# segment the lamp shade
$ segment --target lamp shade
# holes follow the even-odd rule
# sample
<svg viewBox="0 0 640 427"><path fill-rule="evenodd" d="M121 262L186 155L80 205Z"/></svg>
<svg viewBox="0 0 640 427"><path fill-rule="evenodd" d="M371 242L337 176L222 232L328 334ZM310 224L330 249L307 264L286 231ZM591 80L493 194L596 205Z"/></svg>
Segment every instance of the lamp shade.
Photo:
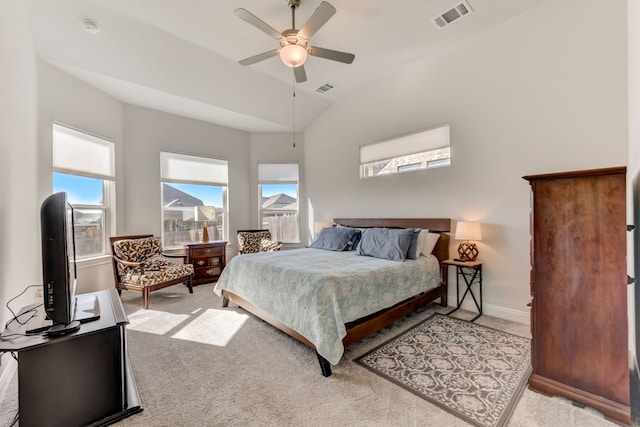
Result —
<svg viewBox="0 0 640 427"><path fill-rule="evenodd" d="M314 231L316 235L317 236L323 228L330 227L334 226L332 221L327 221L319 220L314 222Z"/></svg>
<svg viewBox="0 0 640 427"><path fill-rule="evenodd" d="M307 50L303 47L297 44L289 44L282 47L279 52L280 57L283 63L288 66L294 68L303 65L307 58L308 54Z"/></svg>
<svg viewBox="0 0 640 427"><path fill-rule="evenodd" d="M470 222L458 222L456 227L455 238L456 240L471 241L480 241L482 240L480 223Z"/></svg>

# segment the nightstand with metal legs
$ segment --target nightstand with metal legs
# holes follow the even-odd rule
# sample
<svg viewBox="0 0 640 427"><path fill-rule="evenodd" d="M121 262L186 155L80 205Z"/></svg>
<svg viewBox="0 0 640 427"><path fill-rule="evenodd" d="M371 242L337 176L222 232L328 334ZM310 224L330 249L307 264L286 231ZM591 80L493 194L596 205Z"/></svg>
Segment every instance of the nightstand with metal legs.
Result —
<svg viewBox="0 0 640 427"><path fill-rule="evenodd" d="M460 309L464 300L469 293L479 313L471 320L473 322L483 314L482 307L482 262L478 260L472 261L460 261L453 259L449 259L442 262L445 266L456 266L456 297L457 303L456 308L446 314L449 315ZM460 299L460 278L462 277L465 287L462 297ZM477 296L472 289L474 285L477 285Z"/></svg>

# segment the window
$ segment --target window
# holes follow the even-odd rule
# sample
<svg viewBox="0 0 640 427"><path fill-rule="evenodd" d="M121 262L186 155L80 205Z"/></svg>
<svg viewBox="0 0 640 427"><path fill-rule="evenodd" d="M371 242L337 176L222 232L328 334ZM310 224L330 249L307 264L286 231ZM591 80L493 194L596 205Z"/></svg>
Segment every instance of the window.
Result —
<svg viewBox="0 0 640 427"><path fill-rule="evenodd" d="M228 161L205 157L165 152L161 152L161 183L162 217L163 229L162 234L163 246L169 248L182 246L186 243L200 241L205 226L210 240L226 240L228 167Z"/></svg>
<svg viewBox="0 0 640 427"><path fill-rule="evenodd" d="M360 178L365 178L444 166L450 166L450 132L449 125L444 125L385 141L360 147Z"/></svg>
<svg viewBox="0 0 640 427"><path fill-rule="evenodd" d="M259 193L260 197L259 206L260 223L262 228L269 229L273 239L286 243L299 243L299 233L298 174L298 164L258 164Z"/></svg>
<svg viewBox="0 0 640 427"><path fill-rule="evenodd" d="M53 124L53 192L67 192L69 202L74 206L74 226L76 249L76 256L79 260L108 254L107 237L115 226L114 202L115 198L115 161L114 144L110 141L57 124Z"/></svg>

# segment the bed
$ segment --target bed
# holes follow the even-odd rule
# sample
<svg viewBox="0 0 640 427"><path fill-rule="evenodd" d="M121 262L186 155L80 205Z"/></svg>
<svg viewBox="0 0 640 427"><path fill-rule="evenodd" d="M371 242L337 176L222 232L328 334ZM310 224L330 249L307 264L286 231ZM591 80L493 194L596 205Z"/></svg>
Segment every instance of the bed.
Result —
<svg viewBox="0 0 640 427"><path fill-rule="evenodd" d="M394 230L419 228L439 235L431 254L400 262L369 256L358 255L355 251L338 251L309 248L236 256L226 266L216 285L214 292L223 298L224 308L231 301L315 350L320 364L322 374L326 377L331 375L331 367L340 361L345 348L429 303L438 299L443 306L447 306L447 270L441 263L449 257L450 218L359 219L337 218L333 221L340 227L363 230L381 228Z"/></svg>

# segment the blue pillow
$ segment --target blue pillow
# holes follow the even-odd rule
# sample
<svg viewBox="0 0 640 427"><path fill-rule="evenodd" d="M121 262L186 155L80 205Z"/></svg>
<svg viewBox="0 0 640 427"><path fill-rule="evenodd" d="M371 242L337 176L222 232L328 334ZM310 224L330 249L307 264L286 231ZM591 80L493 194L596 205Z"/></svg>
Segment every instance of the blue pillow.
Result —
<svg viewBox="0 0 640 427"><path fill-rule="evenodd" d="M409 233L411 238L409 249L408 248L406 259L417 259L420 255L418 244L419 236L422 229L409 229L414 231L414 233Z"/></svg>
<svg viewBox="0 0 640 427"><path fill-rule="evenodd" d="M340 227L326 227L321 230L318 238L308 247L335 251L347 251L354 250L360 238L361 233L360 230Z"/></svg>
<svg viewBox="0 0 640 427"><path fill-rule="evenodd" d="M406 259L411 245L417 238L419 234L419 230L415 229L399 229L373 228L364 230L359 243L356 249L356 254L397 261L402 261Z"/></svg>

